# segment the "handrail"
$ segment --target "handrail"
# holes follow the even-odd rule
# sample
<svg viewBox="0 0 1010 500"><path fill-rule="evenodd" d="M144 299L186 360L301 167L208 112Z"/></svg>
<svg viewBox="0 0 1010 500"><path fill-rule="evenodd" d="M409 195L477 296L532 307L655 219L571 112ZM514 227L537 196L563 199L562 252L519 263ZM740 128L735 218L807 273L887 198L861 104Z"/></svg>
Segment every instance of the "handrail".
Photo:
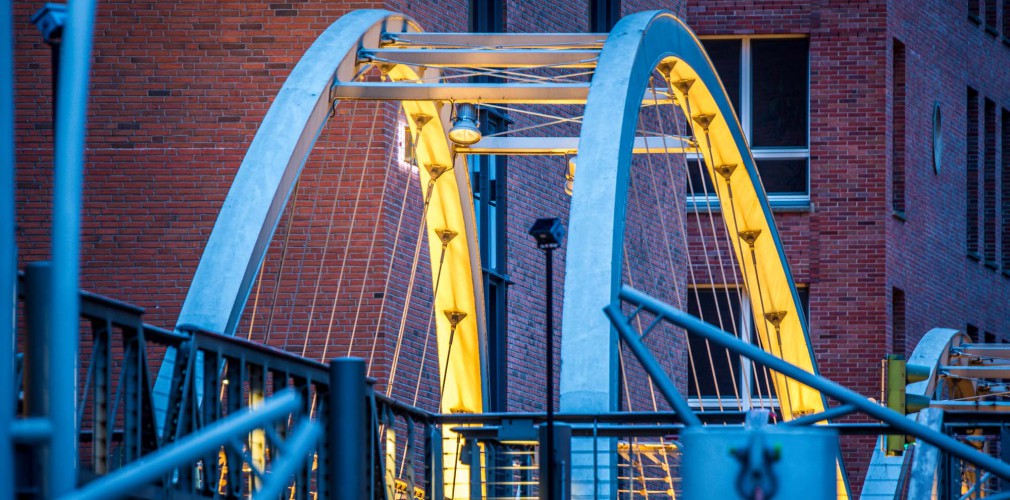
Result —
<svg viewBox="0 0 1010 500"><path fill-rule="evenodd" d="M257 408L248 408L211 424L198 433L194 433L169 446L147 456L144 460L133 463L105 476L62 498L66 500L84 500L126 497L134 489L155 480L177 468L197 460L208 453L216 452L219 448L243 437L254 430L298 412L302 398L293 390L287 389L266 400ZM311 435L301 439L311 439Z"/></svg>
<svg viewBox="0 0 1010 500"><path fill-rule="evenodd" d="M228 357L242 358L250 362L256 362L272 369L282 367L292 375L306 378L315 382L324 381L328 378L327 364L297 355L274 347L233 336L229 336L188 325L181 325L178 330L186 333L195 340L198 349L217 352Z"/></svg>

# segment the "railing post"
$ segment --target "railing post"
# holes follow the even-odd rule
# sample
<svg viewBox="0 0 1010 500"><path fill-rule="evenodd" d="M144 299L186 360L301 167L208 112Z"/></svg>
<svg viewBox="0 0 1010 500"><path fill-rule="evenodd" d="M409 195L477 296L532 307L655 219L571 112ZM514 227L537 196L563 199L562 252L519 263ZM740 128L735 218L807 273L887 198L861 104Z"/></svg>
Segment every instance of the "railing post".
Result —
<svg viewBox="0 0 1010 500"><path fill-rule="evenodd" d="M340 488L342 492L341 497L350 500L364 500L366 496L366 466L363 459L365 455L367 430L365 415L365 362L359 358L340 358L331 360L329 370L329 422L326 447L328 448L330 463L330 484Z"/></svg>
<svg viewBox="0 0 1010 500"><path fill-rule="evenodd" d="M442 451L443 439L441 431L437 426L430 424L425 424L425 458L427 466L426 481L427 483L426 488L427 498L438 499L444 498L443 491L444 484L443 479L443 455Z"/></svg>
<svg viewBox="0 0 1010 500"><path fill-rule="evenodd" d="M25 317L27 333L25 338L24 379L25 412L27 416L48 419L51 412L49 385L50 381L49 361L51 354L50 349L53 344L49 318L51 309L50 293L52 268L50 263L46 261L28 263L25 269ZM47 496L49 464L45 457L51 452L51 443L47 440L44 445L29 452L30 462L23 470L38 471L33 481L37 480L42 488L42 497Z"/></svg>
<svg viewBox="0 0 1010 500"><path fill-rule="evenodd" d="M553 423L553 433L547 424L539 426L539 461L540 465L539 488L541 498L569 498L571 478L571 425L563 423ZM548 460L548 447L551 452Z"/></svg>

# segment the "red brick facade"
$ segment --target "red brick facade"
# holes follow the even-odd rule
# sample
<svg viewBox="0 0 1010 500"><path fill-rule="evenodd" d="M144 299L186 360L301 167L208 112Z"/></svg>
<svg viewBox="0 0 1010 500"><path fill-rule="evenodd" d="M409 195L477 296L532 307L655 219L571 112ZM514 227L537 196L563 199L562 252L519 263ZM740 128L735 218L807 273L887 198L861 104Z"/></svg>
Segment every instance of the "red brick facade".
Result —
<svg viewBox="0 0 1010 500"><path fill-rule="evenodd" d="M810 38L810 209L775 213L796 281L809 287L809 325L821 373L869 397L879 397L879 360L893 346L892 290L903 290L907 354L931 327L977 328L1010 340L1010 269L999 268L1000 257L1010 251L997 235L1009 225L996 209L996 270L966 255L966 88L995 102L999 137L1003 136L999 111L1010 108L1010 34L998 22L995 36L969 18L966 2L886 0L867 2L833 1L674 0L623 2L623 14L659 7L677 11L701 35L799 34ZM329 3L312 1L226 3L100 2L95 42L83 224L82 287L147 307L147 322L172 327L201 253L235 172L274 95L303 52L332 21L351 10L379 7L407 13L431 31L466 31L466 1ZM374 376L388 381L406 296L413 294L396 379L412 381L424 372L418 404L430 406L437 393L435 345L425 345L432 281L423 256L412 293L408 286L422 196L416 176L405 163L387 158L401 125L393 106L343 103L315 149L289 208L295 215L278 232L239 333L313 357L372 356L372 343L359 340L376 334ZM508 409L519 411L543 410L543 257L525 231L536 217L568 215L561 158L509 159L507 240L508 266ZM47 258L52 150L50 54L27 18L42 5L15 2L19 245L21 263ZM587 30L586 2L508 1L505 10L505 29L517 32L575 32ZM892 216L894 132L903 130L904 218ZM848 440L845 455L854 491L858 494L873 440ZM893 120L895 79L892 47L896 39L904 48L904 124ZM933 108L940 103L944 147L939 174L932 172ZM686 362L676 340L655 348L680 353L667 358L671 371L682 373ZM630 210L629 242L653 213ZM631 409L651 409L649 393L637 390ZM396 383L396 396L409 400L415 396L413 383ZM555 317L561 317L562 270L556 283ZM658 251L648 250L634 260L666 260ZM640 373L630 384L642 389ZM563 251L555 268L563 270Z"/></svg>

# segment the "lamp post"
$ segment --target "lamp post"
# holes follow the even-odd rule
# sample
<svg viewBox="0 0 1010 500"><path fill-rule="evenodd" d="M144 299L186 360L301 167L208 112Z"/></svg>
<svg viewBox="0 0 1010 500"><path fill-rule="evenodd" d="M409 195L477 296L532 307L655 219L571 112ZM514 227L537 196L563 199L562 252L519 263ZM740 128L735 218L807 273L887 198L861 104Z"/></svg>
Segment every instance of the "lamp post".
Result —
<svg viewBox="0 0 1010 500"><path fill-rule="evenodd" d="M559 247L564 236L565 230L559 218L539 218L535 222L528 232L534 237L538 248L544 251L546 260L545 277L546 314L545 319L546 345L546 437L547 447L545 455L546 469L545 478L540 483L546 486L546 491L541 491L541 498L561 498L558 486L555 482L554 439L554 361L553 348L554 344L553 309L553 250Z"/></svg>
<svg viewBox="0 0 1010 500"><path fill-rule="evenodd" d="M30 21L38 28L42 35L44 40L51 47L52 77L52 110L54 137L55 133L57 85L59 75L60 55L62 37L67 15L67 8L66 4L48 3L31 16Z"/></svg>

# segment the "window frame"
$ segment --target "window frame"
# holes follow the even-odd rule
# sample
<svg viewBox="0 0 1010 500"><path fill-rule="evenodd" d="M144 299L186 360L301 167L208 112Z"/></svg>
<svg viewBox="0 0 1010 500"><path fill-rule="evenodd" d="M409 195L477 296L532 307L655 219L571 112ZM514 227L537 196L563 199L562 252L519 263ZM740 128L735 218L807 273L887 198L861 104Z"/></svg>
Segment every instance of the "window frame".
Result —
<svg viewBox="0 0 1010 500"><path fill-rule="evenodd" d="M481 261L488 345L489 376L488 385L489 411L506 411L508 402L508 359L507 330L508 286L512 284L507 273L507 161L506 155L467 155L466 160L473 198ZM483 135L506 131L511 121L505 113L493 108L478 108L479 125ZM487 165L494 165L494 197L490 196L492 184ZM492 205L495 218L492 226L490 217ZM495 232L495 239L489 238L491 229ZM475 175L474 166L479 167Z"/></svg>
<svg viewBox="0 0 1010 500"><path fill-rule="evenodd" d="M702 42L710 40L739 40L741 45L740 60L740 109L734 109L755 161L766 160L806 160L806 194L788 194L766 193L772 209L809 209L811 188L811 165L810 161L811 129L811 71L809 43L811 37L806 34L771 34L769 35L716 35L699 37ZM788 39L808 39L806 82L807 86L806 101L806 145L802 147L751 147L751 139L753 128L753 93L752 40L786 40ZM717 196L713 194L687 196L688 209L698 210L717 207L719 203ZM694 153L688 153L688 160L701 161L701 155Z"/></svg>

